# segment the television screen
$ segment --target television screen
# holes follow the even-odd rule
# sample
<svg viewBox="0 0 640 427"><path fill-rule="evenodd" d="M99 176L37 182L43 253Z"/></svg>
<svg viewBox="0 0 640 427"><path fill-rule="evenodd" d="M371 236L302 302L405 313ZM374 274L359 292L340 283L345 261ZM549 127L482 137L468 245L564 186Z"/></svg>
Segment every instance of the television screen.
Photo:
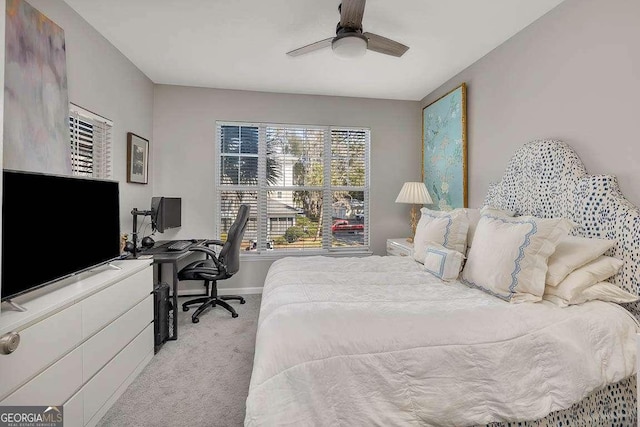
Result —
<svg viewBox="0 0 640 427"><path fill-rule="evenodd" d="M154 228L158 231L162 233L167 229L175 228L181 226L181 198L173 197L152 197L152 220L154 224Z"/></svg>
<svg viewBox="0 0 640 427"><path fill-rule="evenodd" d="M120 255L119 195L118 182L85 178L69 177L5 170L3 174L2 237L2 275L1 298L4 300L113 259Z"/></svg>

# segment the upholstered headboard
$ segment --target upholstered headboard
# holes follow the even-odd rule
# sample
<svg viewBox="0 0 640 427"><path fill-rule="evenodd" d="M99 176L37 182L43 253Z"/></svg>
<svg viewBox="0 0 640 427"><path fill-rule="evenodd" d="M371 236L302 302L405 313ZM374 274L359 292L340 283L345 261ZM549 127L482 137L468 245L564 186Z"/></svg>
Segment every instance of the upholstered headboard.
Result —
<svg viewBox="0 0 640 427"><path fill-rule="evenodd" d="M640 213L638 208L625 199L619 189L616 177L611 175L588 175L584 166L574 150L563 142L554 140L536 140L525 145L516 152L510 161L500 182L490 185L484 204L507 210L515 211L517 215L531 215L543 218L562 217L569 218L579 225L572 234L617 240L617 244L608 254L623 260L625 264L620 271L611 281L630 292L639 295L640 289ZM640 312L637 303L624 305L637 316Z"/></svg>

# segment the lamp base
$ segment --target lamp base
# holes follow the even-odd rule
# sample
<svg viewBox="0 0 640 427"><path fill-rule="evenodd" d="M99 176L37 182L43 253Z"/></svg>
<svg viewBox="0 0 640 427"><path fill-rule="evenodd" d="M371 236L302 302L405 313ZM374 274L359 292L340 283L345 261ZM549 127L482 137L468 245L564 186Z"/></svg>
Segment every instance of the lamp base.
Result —
<svg viewBox="0 0 640 427"><path fill-rule="evenodd" d="M407 238L407 242L412 242L416 232L416 230L418 219L418 211L415 204L413 204L411 210L410 224L411 226L411 237Z"/></svg>

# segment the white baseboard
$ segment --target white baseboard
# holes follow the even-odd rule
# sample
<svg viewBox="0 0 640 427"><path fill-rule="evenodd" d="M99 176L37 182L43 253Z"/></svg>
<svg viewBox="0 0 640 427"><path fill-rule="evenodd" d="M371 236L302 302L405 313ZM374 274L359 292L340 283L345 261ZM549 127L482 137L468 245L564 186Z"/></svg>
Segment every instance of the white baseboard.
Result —
<svg viewBox="0 0 640 427"><path fill-rule="evenodd" d="M218 294L221 295L235 294L236 295L248 295L261 294L264 287L242 287L240 288L218 288ZM203 293L204 289L187 289L178 291L181 298L183 296L198 295Z"/></svg>

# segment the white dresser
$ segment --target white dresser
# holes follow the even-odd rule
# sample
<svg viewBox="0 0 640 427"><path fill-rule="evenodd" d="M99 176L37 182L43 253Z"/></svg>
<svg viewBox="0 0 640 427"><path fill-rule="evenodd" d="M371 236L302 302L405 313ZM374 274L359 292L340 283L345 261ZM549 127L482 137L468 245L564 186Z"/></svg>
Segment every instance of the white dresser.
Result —
<svg viewBox="0 0 640 427"><path fill-rule="evenodd" d="M392 256L406 256L413 257L413 248L414 246L412 242L408 242L405 238L394 238L392 239L387 239L386 250L387 255Z"/></svg>
<svg viewBox="0 0 640 427"><path fill-rule="evenodd" d="M20 313L3 304L0 314L0 337L15 331L20 335L20 343L13 353L0 355L0 405L64 405L64 427L95 425L154 355L153 310L153 271L149 260L115 261L114 264L121 269L105 266L33 292L15 300L28 310Z"/></svg>

